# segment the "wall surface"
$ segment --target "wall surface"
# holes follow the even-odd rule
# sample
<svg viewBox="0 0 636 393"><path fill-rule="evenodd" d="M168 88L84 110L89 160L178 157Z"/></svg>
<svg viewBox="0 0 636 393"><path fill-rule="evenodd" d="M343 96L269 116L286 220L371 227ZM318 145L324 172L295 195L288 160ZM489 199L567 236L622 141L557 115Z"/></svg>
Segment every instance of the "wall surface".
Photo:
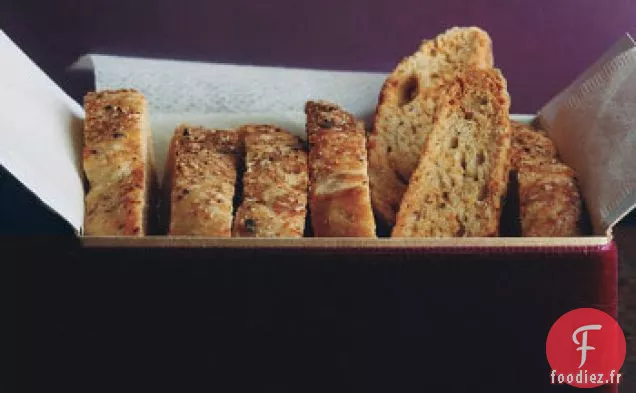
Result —
<svg viewBox="0 0 636 393"><path fill-rule="evenodd" d="M513 104L512 112L532 113L570 82L625 32L636 32L636 1L630 0L436 0L351 1L327 0L312 2L288 0L173 1L161 0L62 0L56 1L0 0L0 27L38 64L77 99L84 93L83 86L66 68L80 55L90 52L245 64L274 65L349 70L390 71L398 60L415 50L421 39L429 38L454 25L479 25L493 37L496 62L507 78ZM101 284L92 289L96 293L110 287L115 294L122 285L143 310L143 297L135 292L138 284L140 294L149 288L139 267L132 269L139 281L129 280L131 266L108 267L64 261L59 266L54 258L65 258L62 253L41 247L50 257L33 266L25 264L22 256L3 255L3 268L15 268L21 275L6 273L0 275L10 281L3 289L17 287L4 299L11 299L16 316L37 312L27 329L37 328L41 338L55 337L54 325L61 331L67 331L60 321L81 319L82 309L58 301L65 297L76 302L83 299L85 308L97 316L96 295L86 298L68 289L64 292L54 278L64 277L64 265L72 274L65 279L78 285L87 277L101 280ZM69 228L0 168L0 233L69 233ZM631 364L625 367L624 392L636 391L636 279L635 218L616 231L621 261L621 315L628 336ZM57 341L48 339L41 348L34 340L13 343L13 336L6 336L21 353L36 354ZM102 299L111 316L122 315L105 291ZM167 270L154 278L171 286L174 280L171 271ZM12 358L9 370L20 367ZM165 295L165 304L178 304ZM83 337L94 334L86 330Z"/></svg>
<svg viewBox="0 0 636 393"><path fill-rule="evenodd" d="M636 2L629 0L574 0L540 1L521 0L425 1L419 0L369 1L362 0L306 2L290 0L253 1L245 0L224 1L108 0L83 1L75 0L44 1L22 0L4 0L0 6L0 26L58 81L64 83L68 77L63 69L80 55L89 51L108 53L249 64L276 65L359 70L389 71L399 59L413 51L421 39L428 38L453 25L478 25L490 32L494 42L496 62L508 79L514 112L534 112L553 95L564 87L625 32L633 31L636 24Z"/></svg>

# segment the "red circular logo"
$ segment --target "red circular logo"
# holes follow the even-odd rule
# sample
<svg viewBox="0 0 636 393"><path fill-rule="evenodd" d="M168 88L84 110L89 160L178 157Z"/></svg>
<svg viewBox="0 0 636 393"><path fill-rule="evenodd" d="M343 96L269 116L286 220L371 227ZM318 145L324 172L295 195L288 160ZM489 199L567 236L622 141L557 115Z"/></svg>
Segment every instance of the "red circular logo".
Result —
<svg viewBox="0 0 636 393"><path fill-rule="evenodd" d="M616 320L606 313L592 308L581 308L569 312L560 317L553 325L547 337L546 348L547 359L551 367L550 381L554 384L565 384L582 388L591 388L606 384L617 384L621 382L622 376L619 372L626 357L626 344L623 332Z"/></svg>

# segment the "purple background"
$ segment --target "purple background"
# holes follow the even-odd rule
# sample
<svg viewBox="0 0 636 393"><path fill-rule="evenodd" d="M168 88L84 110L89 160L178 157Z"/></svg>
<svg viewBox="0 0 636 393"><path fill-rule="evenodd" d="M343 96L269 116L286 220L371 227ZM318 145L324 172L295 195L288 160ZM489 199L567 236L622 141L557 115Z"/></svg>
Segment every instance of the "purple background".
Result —
<svg viewBox="0 0 636 393"><path fill-rule="evenodd" d="M458 0L432 1L403 0L378 2L325 0L308 3L290 0L253 1L235 0L222 2L147 0L82 0L36 1L3 0L0 6L0 26L40 65L57 81L66 86L72 78L64 69L80 55L89 51L107 53L251 64L295 66L334 69L389 71L400 58L414 51L422 38L431 37L453 25L480 25L493 37L496 62L508 79L514 112L533 112L571 81L626 31L633 31L636 24L636 2L628 0L561 0L557 1L489 0L464 1Z"/></svg>
<svg viewBox="0 0 636 393"><path fill-rule="evenodd" d="M515 112L533 112L578 75L625 32L636 31L636 0L447 0L431 1L401 0L378 2L355 0L342 5L336 0L307 3L292 0L230 1L104 0L0 0L0 26L34 61L77 98L85 92L79 79L65 70L79 55L90 52L252 64L296 66L334 69L390 71L399 59L415 50L421 39L431 37L451 26L475 24L488 30L494 41L496 63L506 74ZM121 339L130 330L133 338L141 337L155 349L154 336L146 336L146 328L157 335L157 343L166 339L158 334L169 330L173 325L159 329L165 315L181 317L170 320L173 324L186 320L199 329L196 335L182 326L182 335L193 342L206 335L212 319L200 325L198 318L208 318L202 295L216 290L207 280L219 279L197 264L185 269L167 264L139 264L124 260L112 265L110 260L95 264L64 257L65 252L33 243L32 250L48 254L37 264L28 264L21 248L13 259L4 247L0 278L10 282L0 285L16 312L4 319L10 323L20 320L13 334L4 334L0 347L12 349L21 356L12 357L2 371L27 369L31 358L40 362L33 369L46 370L60 382L68 374L54 372L62 369L71 376L65 381L91 380L95 375L67 368L56 356L59 352L72 357L78 350L90 352L93 348L84 344L94 338ZM0 234L70 233L70 228L0 168ZM636 297L634 290L636 219L616 229L624 278L621 282L621 312L630 345L629 355L633 363L636 352ZM636 362L625 366L624 392L635 391ZM118 341L104 341L102 349L115 352L124 345ZM136 357L126 359L131 374L135 373ZM69 239L55 242L57 248L67 250ZM104 370L105 381L113 383L110 366ZM20 391L28 381L37 381L33 377L19 380ZM32 331L25 342L15 339L27 331ZM152 381L159 373L155 371L145 379ZM179 342L166 342L176 348ZM156 365L162 357L151 359ZM74 361L85 362L80 355Z"/></svg>

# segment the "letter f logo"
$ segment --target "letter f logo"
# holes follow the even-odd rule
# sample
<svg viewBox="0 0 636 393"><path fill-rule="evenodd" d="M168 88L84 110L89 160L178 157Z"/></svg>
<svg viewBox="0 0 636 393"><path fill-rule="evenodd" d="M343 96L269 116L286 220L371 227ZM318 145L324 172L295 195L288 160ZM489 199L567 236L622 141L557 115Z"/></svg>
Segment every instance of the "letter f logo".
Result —
<svg viewBox="0 0 636 393"><path fill-rule="evenodd" d="M605 384L614 384L617 380L611 381L612 369L616 376L622 366L625 359L626 351L625 337L620 326L613 316L603 311L592 308L580 308L568 312L561 316L553 325L548 334L546 342L546 354L551 369L555 374L553 384L566 383L572 386L588 388L596 387ZM592 374L596 377L595 383Z"/></svg>
<svg viewBox="0 0 636 393"><path fill-rule="evenodd" d="M588 325L582 326L575 330L572 336L572 339L574 343L581 346L576 349L577 351L581 351L581 362L578 368L580 368L585 364L586 360L586 355L588 350L595 350L595 348L587 345L588 331L591 330L600 330L602 327L602 325L599 324L595 325ZM578 341L577 334L582 332L582 338L581 342Z"/></svg>

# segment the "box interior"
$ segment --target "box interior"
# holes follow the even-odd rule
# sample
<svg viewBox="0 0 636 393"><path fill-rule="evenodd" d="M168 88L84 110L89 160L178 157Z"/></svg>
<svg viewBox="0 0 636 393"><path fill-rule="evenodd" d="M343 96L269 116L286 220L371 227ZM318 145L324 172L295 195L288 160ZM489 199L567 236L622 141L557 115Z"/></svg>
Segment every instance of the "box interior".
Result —
<svg viewBox="0 0 636 393"><path fill-rule="evenodd" d="M593 236L574 238L505 238L413 239L345 239L308 238L298 239L226 239L150 236L144 238L86 237L81 235L84 212L84 192L81 168L82 108L52 81L0 30L0 54L9 65L8 72L0 73L0 81L8 87L0 93L0 101L11 116L2 126L10 131L3 135L4 149L0 149L0 163L47 205L72 225L85 246L100 246L109 245L125 247L157 246L162 247L295 247L394 248L466 247L525 247L548 246L563 247L608 245L611 241L611 226ZM273 113L230 113L178 114L150 113L157 172L161 180L169 142L174 129L182 123L218 128L232 128L249 123L268 123L280 126L303 138L305 118L302 108L298 110ZM515 120L526 123L533 122L535 115L510 115ZM560 152L559 138L554 138Z"/></svg>

